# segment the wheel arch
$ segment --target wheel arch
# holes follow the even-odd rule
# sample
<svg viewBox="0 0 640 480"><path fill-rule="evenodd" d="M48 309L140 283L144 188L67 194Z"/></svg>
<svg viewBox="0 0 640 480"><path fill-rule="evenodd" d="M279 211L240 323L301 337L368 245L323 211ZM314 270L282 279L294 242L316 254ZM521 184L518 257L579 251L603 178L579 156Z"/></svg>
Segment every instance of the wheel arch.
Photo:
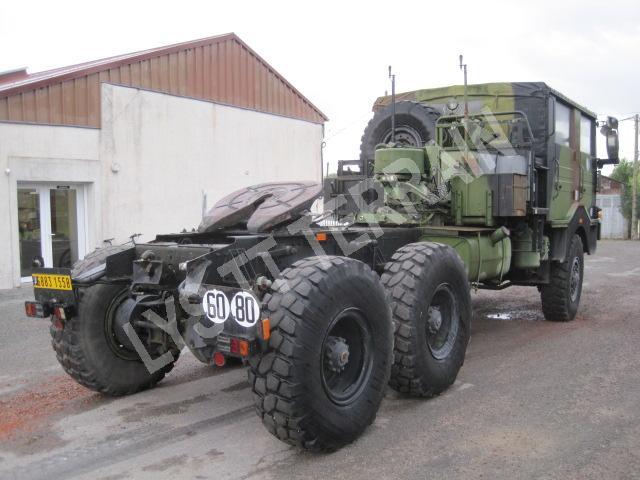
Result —
<svg viewBox="0 0 640 480"><path fill-rule="evenodd" d="M550 256L551 260L561 262L565 260L567 248L570 241L574 234L577 234L581 239L583 246L583 251L588 254L594 254L597 246L597 224L593 225L585 207L580 204L576 209L571 219L566 226L554 227L550 228Z"/></svg>

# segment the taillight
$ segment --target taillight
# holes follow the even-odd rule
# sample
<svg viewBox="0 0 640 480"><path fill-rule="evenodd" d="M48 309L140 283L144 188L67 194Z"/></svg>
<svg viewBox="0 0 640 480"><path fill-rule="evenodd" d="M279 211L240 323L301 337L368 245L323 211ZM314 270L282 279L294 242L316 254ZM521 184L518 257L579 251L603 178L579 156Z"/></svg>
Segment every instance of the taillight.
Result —
<svg viewBox="0 0 640 480"><path fill-rule="evenodd" d="M245 357L249 356L250 352L250 345L248 341L236 338L230 338L230 353L238 355Z"/></svg>
<svg viewBox="0 0 640 480"><path fill-rule="evenodd" d="M239 354L243 357L248 357L250 353L250 345L248 341L242 340L239 343Z"/></svg>
<svg viewBox="0 0 640 480"><path fill-rule="evenodd" d="M26 301L25 304L25 312L28 317L43 318L49 317L51 314L50 310L47 306L43 304L38 302Z"/></svg>

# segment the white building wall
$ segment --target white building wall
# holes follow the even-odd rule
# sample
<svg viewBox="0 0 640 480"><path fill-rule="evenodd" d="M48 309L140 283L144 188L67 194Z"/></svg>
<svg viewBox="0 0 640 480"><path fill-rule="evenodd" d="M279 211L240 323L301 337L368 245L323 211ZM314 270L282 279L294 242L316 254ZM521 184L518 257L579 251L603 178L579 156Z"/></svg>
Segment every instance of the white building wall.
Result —
<svg viewBox="0 0 640 480"><path fill-rule="evenodd" d="M86 187L88 226L87 250L91 251L107 237L125 242L132 233L143 233L142 241L151 239L158 233L168 233L197 227L201 218L204 193L209 208L221 197L237 189L253 184L273 181L321 179L321 159L322 125L209 102L103 83L102 88L102 129L0 123L0 169L10 170L0 188L0 289L20 284L18 224L17 219L17 182L47 182L84 183Z"/></svg>
<svg viewBox="0 0 640 480"><path fill-rule="evenodd" d="M168 233L197 227L201 219L204 192L209 208L219 198L237 189L258 183L282 180L321 180L320 148L323 134L321 125L234 107L126 87L102 84L102 128L100 138L100 155L103 170L102 231L122 241L133 233L143 233L142 240L150 240L158 233Z"/></svg>

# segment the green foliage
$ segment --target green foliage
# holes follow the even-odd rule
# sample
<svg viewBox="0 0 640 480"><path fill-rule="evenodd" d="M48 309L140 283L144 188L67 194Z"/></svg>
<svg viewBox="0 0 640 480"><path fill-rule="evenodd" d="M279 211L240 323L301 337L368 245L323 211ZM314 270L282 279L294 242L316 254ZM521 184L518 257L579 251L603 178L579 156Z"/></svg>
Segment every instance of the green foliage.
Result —
<svg viewBox="0 0 640 480"><path fill-rule="evenodd" d="M622 212L625 218L627 218L630 222L632 209L631 205L633 172L633 162L625 159L621 159L619 164L615 168L613 172L610 176L612 178L623 183L625 187L622 196ZM638 201L640 197L640 187L636 190L639 194L636 197L636 207L640 205Z"/></svg>

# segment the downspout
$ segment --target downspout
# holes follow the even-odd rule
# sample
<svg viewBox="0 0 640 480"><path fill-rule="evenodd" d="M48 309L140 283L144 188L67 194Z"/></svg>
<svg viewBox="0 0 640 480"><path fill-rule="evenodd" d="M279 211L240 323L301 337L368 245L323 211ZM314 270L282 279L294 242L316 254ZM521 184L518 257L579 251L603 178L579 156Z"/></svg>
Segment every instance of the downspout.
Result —
<svg viewBox="0 0 640 480"><path fill-rule="evenodd" d="M324 141L325 135L325 125L326 124L322 123L322 134L320 146L320 178L322 186L324 183L324 164L323 151L326 145L326 142Z"/></svg>
<svg viewBox="0 0 640 480"><path fill-rule="evenodd" d="M14 240L13 217L13 213L11 181L10 175L12 171L8 168L5 169L5 174L7 181L7 190L9 198L8 200L9 232L10 237L11 263L11 284L13 289L15 278L15 249ZM20 258L20 253L18 248L18 258ZM23 279L20 277L19 285Z"/></svg>

